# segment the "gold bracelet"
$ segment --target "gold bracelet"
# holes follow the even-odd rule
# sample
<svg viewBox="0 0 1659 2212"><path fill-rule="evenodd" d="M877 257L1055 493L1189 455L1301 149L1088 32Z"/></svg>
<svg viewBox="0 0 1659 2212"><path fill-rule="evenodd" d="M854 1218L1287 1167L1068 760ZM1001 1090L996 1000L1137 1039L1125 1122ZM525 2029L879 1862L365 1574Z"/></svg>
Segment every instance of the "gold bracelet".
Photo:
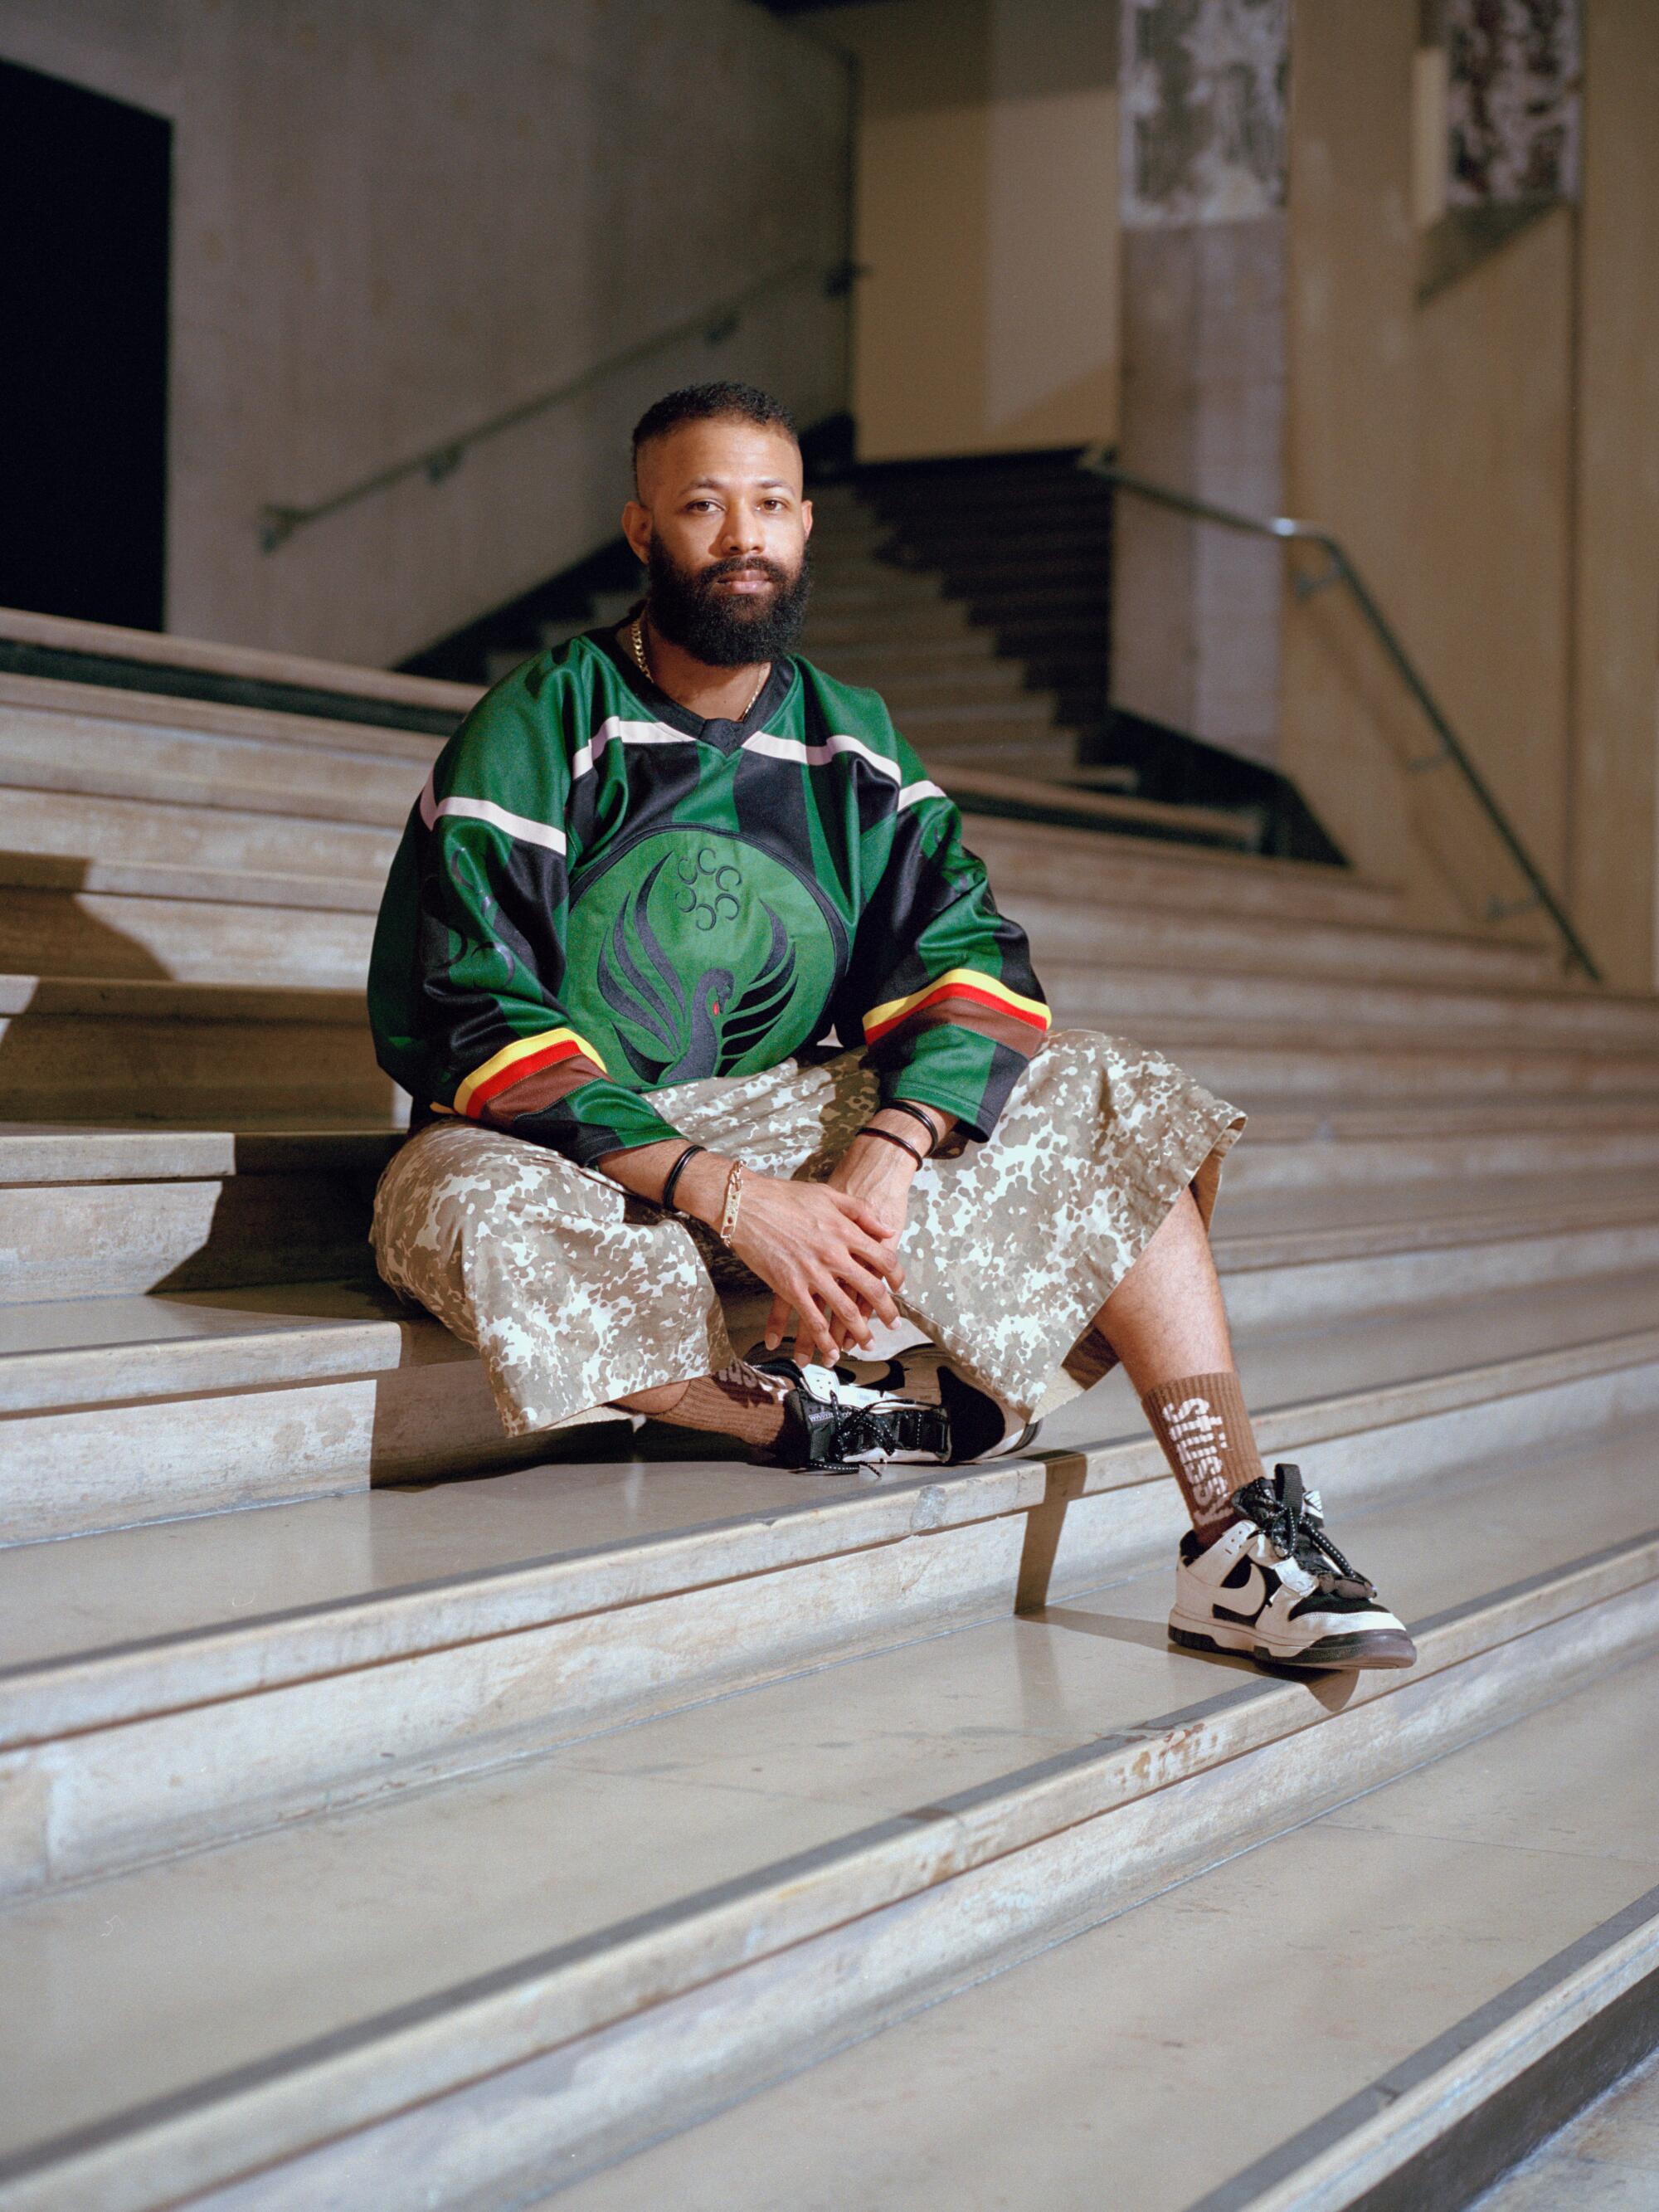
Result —
<svg viewBox="0 0 1659 2212"><path fill-rule="evenodd" d="M744 1169L741 1162L734 1162L729 1172L721 1217L717 1232L720 1241L729 1246L738 1222L743 1189Z"/></svg>

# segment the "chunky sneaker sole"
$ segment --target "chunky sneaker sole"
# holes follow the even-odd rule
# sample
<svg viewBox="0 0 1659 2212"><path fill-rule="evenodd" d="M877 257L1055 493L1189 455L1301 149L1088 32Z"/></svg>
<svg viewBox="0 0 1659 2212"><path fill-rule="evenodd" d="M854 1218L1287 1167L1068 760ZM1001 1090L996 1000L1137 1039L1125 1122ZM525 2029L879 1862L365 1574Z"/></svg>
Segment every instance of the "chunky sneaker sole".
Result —
<svg viewBox="0 0 1659 2212"><path fill-rule="evenodd" d="M1293 1643L1276 1648L1271 1640L1259 1639L1253 1630L1211 1620L1204 1625L1188 1624L1177 1610L1170 1616L1169 1641L1181 1648L1215 1655L1243 1655L1262 1665L1315 1670L1357 1670L1410 1668L1419 1656L1410 1634L1391 1614L1382 1615L1392 1626L1328 1633L1310 1643Z"/></svg>
<svg viewBox="0 0 1659 2212"><path fill-rule="evenodd" d="M1416 1647L1401 1621L1381 1603L1372 1585L1354 1570L1324 1534L1319 1495L1304 1488L1298 1468L1283 1465L1235 1492L1231 1504L1243 1517L1202 1547L1193 1534L1183 1538L1178 1559L1176 1599L1169 1622L1170 1641L1185 1650L1246 1656L1262 1665L1314 1671L1402 1668L1416 1662Z"/></svg>

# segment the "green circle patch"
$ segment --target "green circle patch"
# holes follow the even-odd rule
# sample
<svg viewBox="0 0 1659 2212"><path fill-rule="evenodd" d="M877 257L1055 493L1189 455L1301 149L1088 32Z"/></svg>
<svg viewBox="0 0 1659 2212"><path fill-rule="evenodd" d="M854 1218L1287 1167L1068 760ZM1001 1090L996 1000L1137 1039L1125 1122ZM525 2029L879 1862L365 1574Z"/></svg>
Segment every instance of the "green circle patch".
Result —
<svg viewBox="0 0 1659 2212"><path fill-rule="evenodd" d="M568 930L568 966L562 994L575 1028L592 1042L615 1078L656 1088L718 1074L743 1074L775 1066L811 1036L834 984L838 964L832 927L816 894L784 863L744 839L702 829L671 829L643 836L576 887Z"/></svg>

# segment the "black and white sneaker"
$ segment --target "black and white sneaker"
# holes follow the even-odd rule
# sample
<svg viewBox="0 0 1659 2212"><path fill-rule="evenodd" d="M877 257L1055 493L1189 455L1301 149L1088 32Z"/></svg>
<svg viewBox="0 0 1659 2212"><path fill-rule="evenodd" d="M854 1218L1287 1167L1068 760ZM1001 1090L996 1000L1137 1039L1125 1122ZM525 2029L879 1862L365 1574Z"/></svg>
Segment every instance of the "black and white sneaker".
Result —
<svg viewBox="0 0 1659 2212"><path fill-rule="evenodd" d="M889 1389L863 1386L843 1371L780 1358L750 1362L763 1373L777 1378L787 1387L782 1398L785 1419L781 1437L770 1450L756 1455L768 1463L825 1474L872 1469L887 1464L948 1464L951 1456L951 1422L942 1406L922 1403Z"/></svg>
<svg viewBox="0 0 1659 2212"><path fill-rule="evenodd" d="M1298 1468L1279 1464L1272 1478L1259 1477L1234 1493L1232 1503L1243 1517L1200 1549L1194 1534L1183 1537L1177 1569L1176 1598L1168 1629L1172 1643L1195 1650L1243 1654L1262 1663L1309 1669L1398 1668L1414 1663L1417 1650L1401 1620L1379 1603L1374 1586L1355 1571L1324 1534L1319 1492L1304 1489Z"/></svg>
<svg viewBox="0 0 1659 2212"><path fill-rule="evenodd" d="M854 1364L837 1370L878 1389L943 1407L950 1421L952 1464L966 1465L1018 1455L1034 1446L1041 1426L998 1396L961 1376L936 1346L926 1342L903 1351L889 1362Z"/></svg>

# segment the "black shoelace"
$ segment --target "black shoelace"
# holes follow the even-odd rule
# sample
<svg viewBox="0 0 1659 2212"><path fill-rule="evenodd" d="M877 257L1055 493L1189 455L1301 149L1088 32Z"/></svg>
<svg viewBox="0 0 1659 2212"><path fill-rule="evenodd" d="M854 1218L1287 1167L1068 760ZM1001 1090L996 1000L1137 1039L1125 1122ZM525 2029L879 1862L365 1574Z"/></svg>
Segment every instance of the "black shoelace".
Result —
<svg viewBox="0 0 1659 2212"><path fill-rule="evenodd" d="M1345 1595L1375 1595L1375 1586L1352 1565L1324 1532L1322 1512L1310 1502L1297 1465L1282 1462L1275 1467L1273 1477L1258 1477L1235 1494L1234 1503L1268 1538L1279 1553L1315 1577L1322 1588L1328 1591L1348 1586Z"/></svg>

